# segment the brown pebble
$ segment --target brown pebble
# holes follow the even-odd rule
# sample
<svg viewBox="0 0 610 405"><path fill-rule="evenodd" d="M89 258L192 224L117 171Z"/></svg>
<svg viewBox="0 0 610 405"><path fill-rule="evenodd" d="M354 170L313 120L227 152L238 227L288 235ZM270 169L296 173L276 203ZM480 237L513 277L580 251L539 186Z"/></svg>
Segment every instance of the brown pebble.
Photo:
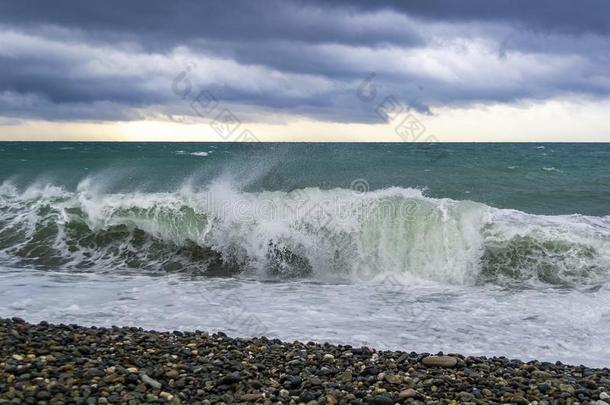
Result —
<svg viewBox="0 0 610 405"><path fill-rule="evenodd" d="M18 323L16 324L15 325L15 330L21 334L23 334L27 333L29 329L27 325L22 323Z"/></svg>
<svg viewBox="0 0 610 405"><path fill-rule="evenodd" d="M428 367L443 367L448 368L453 367L457 364L457 360L455 357L447 356L428 356L421 360L422 364Z"/></svg>
<svg viewBox="0 0 610 405"><path fill-rule="evenodd" d="M411 388L409 388L404 390L399 393L399 398L404 399L418 397L419 395L419 393L415 390Z"/></svg>

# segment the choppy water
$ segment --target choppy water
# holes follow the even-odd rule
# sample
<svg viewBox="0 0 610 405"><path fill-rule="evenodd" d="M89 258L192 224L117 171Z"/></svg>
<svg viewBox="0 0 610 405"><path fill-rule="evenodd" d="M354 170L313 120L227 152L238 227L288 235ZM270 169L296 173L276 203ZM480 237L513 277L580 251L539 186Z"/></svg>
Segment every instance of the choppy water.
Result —
<svg viewBox="0 0 610 405"><path fill-rule="evenodd" d="M610 170L607 166L610 145L564 144L430 144L170 144L0 143L0 315L89 324L133 324L156 329L219 329L237 335L263 334L289 339L312 339L423 351L452 351L476 354L494 354L605 366L610 365L610 349L604 344L610 334Z"/></svg>

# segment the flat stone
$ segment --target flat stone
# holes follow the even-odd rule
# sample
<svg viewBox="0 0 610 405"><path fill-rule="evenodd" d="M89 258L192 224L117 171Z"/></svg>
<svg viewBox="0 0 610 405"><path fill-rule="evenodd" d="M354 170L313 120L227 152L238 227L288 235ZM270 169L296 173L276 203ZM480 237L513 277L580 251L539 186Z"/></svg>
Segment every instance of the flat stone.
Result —
<svg viewBox="0 0 610 405"><path fill-rule="evenodd" d="M343 372L338 374L337 377L340 381L345 383L350 382L351 382L352 378L352 373L349 371L345 371Z"/></svg>
<svg viewBox="0 0 610 405"><path fill-rule="evenodd" d="M121 382L121 383L125 381L125 379L124 377L117 374L111 374L104 377L103 376L103 381L109 384L113 384Z"/></svg>
<svg viewBox="0 0 610 405"><path fill-rule="evenodd" d="M457 364L457 360L455 357L447 356L428 356L421 360L422 364L428 367L438 367L449 368L453 367Z"/></svg>
<svg viewBox="0 0 610 405"><path fill-rule="evenodd" d="M404 390L399 393L399 398L403 399L412 398L419 396L419 393L415 390L411 388L409 388Z"/></svg>
<svg viewBox="0 0 610 405"><path fill-rule="evenodd" d="M394 405L394 401L388 397L386 396L376 396L375 398L374 396L373 403L376 405Z"/></svg>
<svg viewBox="0 0 610 405"><path fill-rule="evenodd" d="M90 368L85 372L85 376L90 377L102 377L106 375L106 374L104 371L97 368Z"/></svg>
<svg viewBox="0 0 610 405"><path fill-rule="evenodd" d="M536 370L531 373L531 376L536 379L547 379L552 377L550 373L538 370Z"/></svg>
<svg viewBox="0 0 610 405"><path fill-rule="evenodd" d="M157 389L161 388L162 384L159 382L153 379L147 375L143 373L140 375L140 379L146 384L147 384L153 388Z"/></svg>
<svg viewBox="0 0 610 405"><path fill-rule="evenodd" d="M332 395L331 394L327 394L325 398L326 404L329 405L336 405L338 402L336 398Z"/></svg>
<svg viewBox="0 0 610 405"><path fill-rule="evenodd" d="M474 395L468 392L462 392L458 393L458 398L463 402L469 402L474 400Z"/></svg>
<svg viewBox="0 0 610 405"><path fill-rule="evenodd" d="M400 384L402 381L402 379L400 375L394 374L389 374L385 375L385 380L390 383L393 384Z"/></svg>

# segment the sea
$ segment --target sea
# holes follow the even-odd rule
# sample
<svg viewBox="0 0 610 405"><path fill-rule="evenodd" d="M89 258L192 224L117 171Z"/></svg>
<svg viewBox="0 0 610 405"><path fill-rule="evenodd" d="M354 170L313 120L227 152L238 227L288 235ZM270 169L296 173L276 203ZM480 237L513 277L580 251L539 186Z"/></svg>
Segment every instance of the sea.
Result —
<svg viewBox="0 0 610 405"><path fill-rule="evenodd" d="M505 357L606 367L610 364L610 144L552 143L190 143L0 142L0 317L18 316L30 321L103 326L132 325L154 330L189 330L222 331L231 336L264 336L289 340L328 342L393 350Z"/></svg>

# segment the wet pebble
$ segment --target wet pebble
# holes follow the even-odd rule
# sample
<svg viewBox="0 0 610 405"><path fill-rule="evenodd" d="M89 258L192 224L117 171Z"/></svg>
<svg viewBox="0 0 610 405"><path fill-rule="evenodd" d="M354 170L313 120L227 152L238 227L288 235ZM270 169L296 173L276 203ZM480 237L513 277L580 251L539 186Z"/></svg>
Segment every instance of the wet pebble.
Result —
<svg viewBox="0 0 610 405"><path fill-rule="evenodd" d="M30 324L20 318L0 319L0 403L116 403L135 404L150 402L175 404L256 403L325 403L329 405L348 403L391 405L395 403L526 403L550 404L555 403L610 404L610 370L535 361L525 363L500 357L466 357L459 355L432 355L325 344L293 342L288 343L266 337L233 339L222 333L210 334L203 332L154 332L131 327L97 328L72 325Z"/></svg>

